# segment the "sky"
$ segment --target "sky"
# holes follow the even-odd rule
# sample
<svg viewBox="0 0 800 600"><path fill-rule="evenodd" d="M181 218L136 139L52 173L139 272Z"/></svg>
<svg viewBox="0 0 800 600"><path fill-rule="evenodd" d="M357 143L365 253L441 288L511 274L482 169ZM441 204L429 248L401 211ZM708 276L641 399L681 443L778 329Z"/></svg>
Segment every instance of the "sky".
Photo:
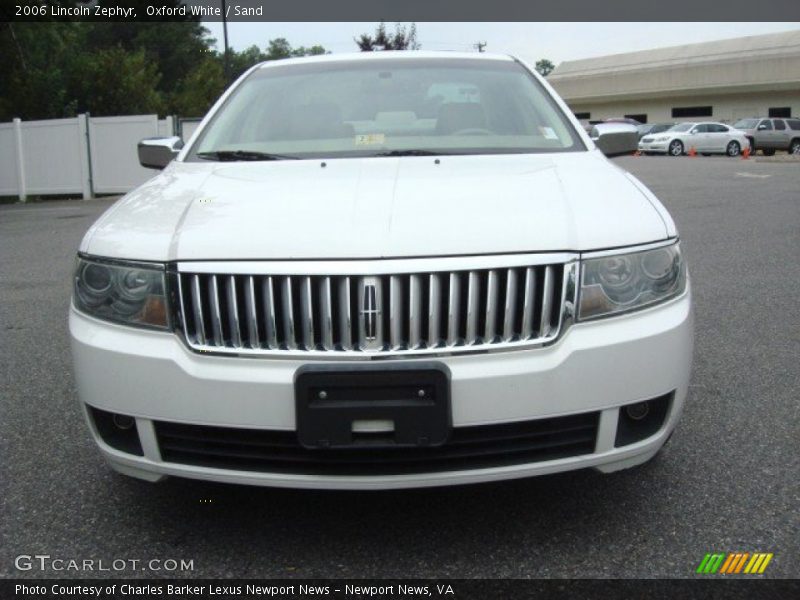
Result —
<svg viewBox="0 0 800 600"><path fill-rule="evenodd" d="M524 60L535 61L545 57L557 65L563 61L653 48L800 29L800 23L530 23L448 23L418 22L418 40L424 50L471 51L477 42L487 42L486 51L512 54ZM363 33L373 33L376 24L355 22L327 23L228 23L229 44L238 51L255 44L263 49L271 38L285 37L293 47L320 44L333 53L357 51L353 38ZM218 48L222 46L222 24L209 22L204 24L218 41ZM386 27L392 32L395 25L390 23Z"/></svg>

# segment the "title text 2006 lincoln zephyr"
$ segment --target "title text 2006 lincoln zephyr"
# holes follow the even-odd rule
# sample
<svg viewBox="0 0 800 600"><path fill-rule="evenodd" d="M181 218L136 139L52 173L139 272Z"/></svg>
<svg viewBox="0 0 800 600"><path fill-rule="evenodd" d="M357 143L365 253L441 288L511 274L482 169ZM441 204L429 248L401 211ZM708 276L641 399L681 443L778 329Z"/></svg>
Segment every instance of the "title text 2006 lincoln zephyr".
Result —
<svg viewBox="0 0 800 600"><path fill-rule="evenodd" d="M167 475L270 486L367 489L431 486L509 479L589 467L609 472L643 463L656 454L674 430L686 399L692 354L692 316L689 281L675 225L664 207L640 181L609 162L545 81L522 62L507 56L418 52L384 52L275 61L253 67L222 96L184 147L178 137L142 140L139 161L162 172L115 203L87 232L77 256L69 323L79 396L93 438L113 469L153 482Z"/></svg>

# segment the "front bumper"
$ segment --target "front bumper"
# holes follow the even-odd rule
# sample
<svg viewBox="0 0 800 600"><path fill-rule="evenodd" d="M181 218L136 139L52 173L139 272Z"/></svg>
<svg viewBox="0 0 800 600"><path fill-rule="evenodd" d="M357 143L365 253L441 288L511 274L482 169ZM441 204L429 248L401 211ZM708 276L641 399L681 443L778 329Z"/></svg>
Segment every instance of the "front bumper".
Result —
<svg viewBox="0 0 800 600"><path fill-rule="evenodd" d="M374 489L447 485L516 478L589 467L612 471L645 462L659 450L677 424L686 397L692 357L693 329L689 287L684 295L665 304L620 317L573 325L555 345L525 350L437 358L451 373L452 421L454 428L525 421L593 412L599 414L594 451L574 456L530 463L407 474L375 475L247 471L163 461L155 423L166 422L205 426L290 431L295 430L294 377L297 369L308 362L295 360L210 356L192 352L173 334L134 329L98 321L71 308L69 321L77 385L82 403L101 410L135 417L143 456L117 450L104 442L87 411L90 430L103 455L116 470L152 481L168 475L235 483L305 488ZM659 430L648 438L619 448L614 446L620 406L658 397L672 393L668 414Z"/></svg>
<svg viewBox="0 0 800 600"><path fill-rule="evenodd" d="M640 141L638 145L638 151L646 153L667 153L669 141L659 142L655 142L645 143Z"/></svg>

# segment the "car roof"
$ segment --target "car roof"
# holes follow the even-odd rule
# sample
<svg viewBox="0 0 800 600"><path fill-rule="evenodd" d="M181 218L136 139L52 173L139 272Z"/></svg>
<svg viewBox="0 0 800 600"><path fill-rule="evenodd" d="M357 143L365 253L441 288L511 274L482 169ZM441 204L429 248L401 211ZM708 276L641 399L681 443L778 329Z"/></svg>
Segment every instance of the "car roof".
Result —
<svg viewBox="0 0 800 600"><path fill-rule="evenodd" d="M436 51L415 51L387 51L339 53L282 59L263 62L257 67L262 69L277 66L283 66L293 64L331 63L337 62L368 61L390 62L395 60L410 59L445 59L449 58L462 60L487 61L515 61L516 59L510 55L490 53L464 52Z"/></svg>

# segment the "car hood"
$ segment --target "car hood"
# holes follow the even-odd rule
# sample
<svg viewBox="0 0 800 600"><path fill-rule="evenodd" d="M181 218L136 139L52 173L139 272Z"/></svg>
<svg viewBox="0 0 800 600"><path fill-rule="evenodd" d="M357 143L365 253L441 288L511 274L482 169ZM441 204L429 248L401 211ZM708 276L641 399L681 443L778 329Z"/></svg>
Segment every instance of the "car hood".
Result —
<svg viewBox="0 0 800 600"><path fill-rule="evenodd" d="M86 236L80 250L91 255L144 260L374 258L602 249L651 242L674 236L674 225L664 209L642 184L610 162L597 151L561 154L372 158L225 163L172 163L167 169L117 202L94 224Z"/></svg>

